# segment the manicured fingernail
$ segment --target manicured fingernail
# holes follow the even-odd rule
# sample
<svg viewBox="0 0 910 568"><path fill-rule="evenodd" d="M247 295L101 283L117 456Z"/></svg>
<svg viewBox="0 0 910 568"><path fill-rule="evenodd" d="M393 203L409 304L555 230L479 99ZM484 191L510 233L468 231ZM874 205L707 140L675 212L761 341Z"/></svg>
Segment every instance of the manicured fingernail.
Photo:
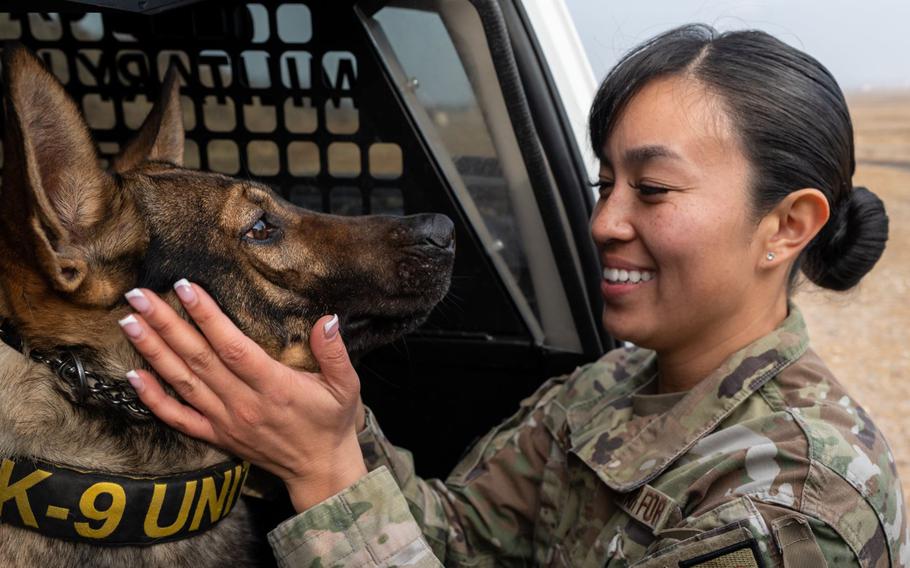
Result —
<svg viewBox="0 0 910 568"><path fill-rule="evenodd" d="M185 304L193 304L196 300L196 295L189 281L185 278L178 281L174 284L174 289L181 301Z"/></svg>
<svg viewBox="0 0 910 568"><path fill-rule="evenodd" d="M131 314L124 318L118 321L118 323L127 335L131 338L136 339L140 337L142 333L142 328L135 316Z"/></svg>
<svg viewBox="0 0 910 568"><path fill-rule="evenodd" d="M145 386L141 377L136 371L132 370L126 373L126 377L131 385L137 393L141 393L144 389Z"/></svg>
<svg viewBox="0 0 910 568"><path fill-rule="evenodd" d="M132 289L125 294L125 297L132 307L141 313L145 313L150 309L151 305L149 301L142 292L140 289Z"/></svg>
<svg viewBox="0 0 910 568"><path fill-rule="evenodd" d="M326 339L330 340L336 337L338 333L338 326L339 322L337 314L332 316L331 320L324 324L324 335Z"/></svg>

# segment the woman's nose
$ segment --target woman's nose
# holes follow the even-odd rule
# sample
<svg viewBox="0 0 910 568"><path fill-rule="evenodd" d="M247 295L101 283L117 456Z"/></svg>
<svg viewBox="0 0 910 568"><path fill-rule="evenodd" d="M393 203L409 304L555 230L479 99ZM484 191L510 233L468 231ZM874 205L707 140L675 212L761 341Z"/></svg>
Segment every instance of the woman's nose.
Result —
<svg viewBox="0 0 910 568"><path fill-rule="evenodd" d="M628 193L619 188L615 188L609 197L600 201L595 208L591 221L591 231L593 240L596 244L603 245L610 241L629 241L635 237L635 230L631 221L631 204L627 196L622 194Z"/></svg>

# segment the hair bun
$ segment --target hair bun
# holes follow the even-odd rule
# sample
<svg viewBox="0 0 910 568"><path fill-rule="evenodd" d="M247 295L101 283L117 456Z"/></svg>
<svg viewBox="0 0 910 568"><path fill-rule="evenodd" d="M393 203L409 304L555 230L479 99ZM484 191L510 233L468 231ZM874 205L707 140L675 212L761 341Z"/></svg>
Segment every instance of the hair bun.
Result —
<svg viewBox="0 0 910 568"><path fill-rule="evenodd" d="M883 202L872 192L864 187L858 186L848 193L848 199L840 203L833 211L828 222L809 247L802 270L811 281L824 288L840 291L852 288L868 273L881 257L888 237L889 221Z"/></svg>

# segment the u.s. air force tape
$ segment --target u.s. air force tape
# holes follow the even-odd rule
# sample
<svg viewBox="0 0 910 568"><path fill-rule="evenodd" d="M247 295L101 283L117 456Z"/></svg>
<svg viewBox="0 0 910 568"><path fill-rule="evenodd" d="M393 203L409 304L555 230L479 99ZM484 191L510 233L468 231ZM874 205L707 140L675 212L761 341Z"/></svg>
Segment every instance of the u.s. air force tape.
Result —
<svg viewBox="0 0 910 568"><path fill-rule="evenodd" d="M0 522L36 531L50 537L114 546L131 545L148 545L190 537L205 531L227 516L235 504L249 469L248 463L237 460L227 462L202 470L162 477L127 477L98 472L80 471L36 460L13 458L0 461Z"/></svg>

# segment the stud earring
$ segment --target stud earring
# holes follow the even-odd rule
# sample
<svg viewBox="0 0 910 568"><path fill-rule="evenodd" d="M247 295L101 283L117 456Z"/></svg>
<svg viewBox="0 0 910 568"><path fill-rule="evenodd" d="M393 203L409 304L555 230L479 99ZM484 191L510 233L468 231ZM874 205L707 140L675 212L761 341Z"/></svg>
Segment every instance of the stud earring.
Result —
<svg viewBox="0 0 910 568"><path fill-rule="evenodd" d="M775 258L775 253L773 252L768 252L766 256L767 260L769 261L773 261Z"/></svg>

